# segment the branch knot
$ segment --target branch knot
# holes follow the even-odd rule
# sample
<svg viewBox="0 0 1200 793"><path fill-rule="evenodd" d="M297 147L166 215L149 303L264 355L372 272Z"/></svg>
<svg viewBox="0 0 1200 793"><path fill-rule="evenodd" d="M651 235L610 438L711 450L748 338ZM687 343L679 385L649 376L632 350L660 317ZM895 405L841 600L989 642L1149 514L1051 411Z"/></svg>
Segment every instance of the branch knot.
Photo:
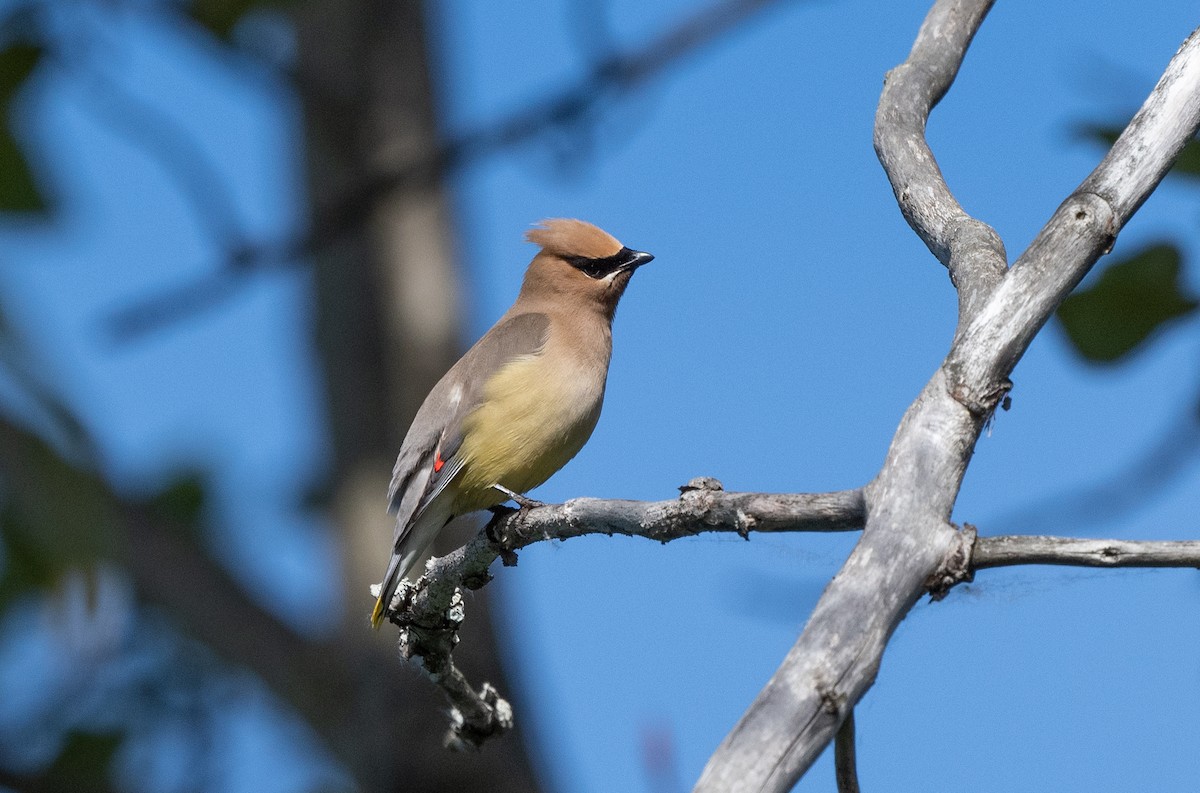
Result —
<svg viewBox="0 0 1200 793"><path fill-rule="evenodd" d="M925 586L933 603L945 598L949 590L960 583L973 581L972 557L978 533L976 527L970 524L964 524L961 530L956 532L955 540L947 550L937 570L926 580Z"/></svg>

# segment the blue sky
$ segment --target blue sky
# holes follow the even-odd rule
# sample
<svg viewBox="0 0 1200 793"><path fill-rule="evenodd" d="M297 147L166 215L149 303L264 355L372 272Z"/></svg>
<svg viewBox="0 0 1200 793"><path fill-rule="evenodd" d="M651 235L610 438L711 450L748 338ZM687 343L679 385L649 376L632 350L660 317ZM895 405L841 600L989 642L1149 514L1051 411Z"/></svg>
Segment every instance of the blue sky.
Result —
<svg viewBox="0 0 1200 793"><path fill-rule="evenodd" d="M552 501L583 495L663 500L694 475L714 475L734 490L819 491L863 485L878 468L900 415L945 354L953 328L956 297L944 270L903 222L871 145L872 120L885 71L903 60L928 6L907 0L886 6L868 2L782 3L612 107L596 129L593 153L561 169L538 143L471 166L453 181L472 340L511 303L531 252L521 233L542 216L585 217L658 258L636 276L616 318L614 357L604 415L586 450L534 495ZM108 309L213 264L214 248L159 165L100 124L81 84L57 73L29 93L31 131L56 141L47 169L63 195L64 212L53 228L2 227L5 292L23 297L6 307L98 438L117 479L130 489L150 488L193 458L218 461L224 554L250 585L316 629L337 608L331 545L324 528L288 512L286 498L322 464L321 404L305 334L308 281L302 272L264 274L220 310L135 346L113 350L96 344L96 325ZM860 774L867 789L925 790L935 773L942 787L978 791L1188 789L1200 773L1196 573L1021 569L987 572L940 604L918 606L895 634L876 684L858 708ZM633 539L587 539L532 547L497 577L519 717L531 726L544 772L558 791L661 793L642 756L648 738L669 735L677 775L687 786L782 658L855 536L704 537L663 546ZM1077 123L1128 116L1198 20L1192 4L999 3L977 37L956 84L930 121L929 141L962 206L998 229L1013 259L1103 153L1073 133ZM1013 406L980 442L954 516L989 534L1028 532L1166 539L1193 536L1200 479L1194 454L1182 475L1130 509L1046 509L1080 488L1118 476L1127 462L1169 435L1198 392L1196 326L1175 326L1123 368L1101 370L1076 361L1056 327L1047 327L1014 373ZM129 15L118 24L133 44L108 66L112 76L189 128L229 180L239 214L252 232L275 238L294 224L302 202L297 109L268 71L215 65L203 47ZM447 131L473 128L563 86L584 72L593 40L578 30L571 3L446 1L433 7ZM1180 239L1194 258L1200 209L1194 185L1169 180L1121 234L1116 254L1162 238ZM600 3L618 47L635 47L700 6L692 1ZM797 790L832 790L832 764L824 757Z"/></svg>

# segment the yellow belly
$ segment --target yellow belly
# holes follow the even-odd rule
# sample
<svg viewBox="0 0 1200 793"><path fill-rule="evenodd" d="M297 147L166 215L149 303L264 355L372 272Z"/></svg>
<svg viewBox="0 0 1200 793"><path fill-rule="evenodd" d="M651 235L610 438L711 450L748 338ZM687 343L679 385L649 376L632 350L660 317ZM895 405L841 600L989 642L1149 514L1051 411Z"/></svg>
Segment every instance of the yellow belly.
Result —
<svg viewBox="0 0 1200 793"><path fill-rule="evenodd" d="M487 386L483 404L468 416L464 424L464 440L459 452L464 458L454 512L460 514L493 506L507 499L492 487L497 483L520 494L539 486L570 460L588 440L599 417L604 391L604 373L585 370L567 372L549 370L544 359L530 357L510 364L494 376Z"/></svg>

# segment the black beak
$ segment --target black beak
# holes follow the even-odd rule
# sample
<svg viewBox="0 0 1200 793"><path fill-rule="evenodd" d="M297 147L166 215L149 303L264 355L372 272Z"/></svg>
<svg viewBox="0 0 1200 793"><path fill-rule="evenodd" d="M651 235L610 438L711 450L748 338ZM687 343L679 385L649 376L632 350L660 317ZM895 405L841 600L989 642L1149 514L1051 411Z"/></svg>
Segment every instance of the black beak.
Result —
<svg viewBox="0 0 1200 793"><path fill-rule="evenodd" d="M633 270L654 260L654 255L646 252L625 249L628 251L625 256L625 259L622 265L622 269L629 270Z"/></svg>

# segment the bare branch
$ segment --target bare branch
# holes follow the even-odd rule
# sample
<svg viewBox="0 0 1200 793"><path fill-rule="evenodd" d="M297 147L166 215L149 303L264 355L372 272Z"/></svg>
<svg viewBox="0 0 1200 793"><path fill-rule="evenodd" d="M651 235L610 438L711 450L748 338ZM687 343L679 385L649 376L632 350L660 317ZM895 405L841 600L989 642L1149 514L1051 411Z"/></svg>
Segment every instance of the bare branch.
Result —
<svg viewBox="0 0 1200 793"><path fill-rule="evenodd" d="M1027 253L965 317L947 358L904 415L879 475L865 490L868 517L862 537L838 575L828 585L795 645L739 722L710 759L695 791L789 791L832 739L846 714L873 682L891 633L963 540L948 520L981 428L1011 385L1006 378L1050 313L1110 243L1120 224L1141 202L1200 120L1200 79L1195 34L1178 53L1131 129L1142 145L1164 153L1147 155L1137 146L1116 146L1097 173L1128 175L1116 183L1102 175L1088 182L1059 209ZM938 0L922 28L922 41L960 59L973 28L947 23L960 14L981 18L988 1ZM945 234L951 260L969 253L961 234ZM1141 192L1138 197L1124 196L1112 207L1094 189ZM1170 139L1154 141L1136 130L1151 130Z"/></svg>
<svg viewBox="0 0 1200 793"><path fill-rule="evenodd" d="M1200 30L1186 40L1172 59L1155 88L1100 164L1065 201L1015 264L987 303L959 337L946 365L955 394L969 409L987 411L997 383L1007 377L1031 341L1056 308L1104 253L1108 252L1125 223L1159 183L1183 147L1200 126Z"/></svg>
<svg viewBox="0 0 1200 793"><path fill-rule="evenodd" d="M959 541L929 580L927 586L932 600L942 600L955 585L973 580L976 571L995 567L1037 564L1113 568L1124 567L1149 568L1200 568L1200 541L1133 541L1024 535L978 537L975 528L968 523L958 535Z"/></svg>
<svg viewBox="0 0 1200 793"><path fill-rule="evenodd" d="M939 369L907 411L890 446L884 465L865 493L868 518L862 538L818 602L802 634L754 702L712 756L694 790L702 792L789 790L830 742L847 713L872 684L891 633L926 588L928 580L954 546L957 533L948 520L985 414L968 411L949 395L945 374ZM941 0L933 7L922 29L921 47L939 48L952 63L961 59L975 27L969 24L947 24L953 18L981 19L990 3ZM943 241L952 248L966 245L961 235L947 234ZM949 260L961 254L955 249Z"/></svg>
<svg viewBox="0 0 1200 793"><path fill-rule="evenodd" d="M854 710L850 710L837 733L835 741L835 769L838 793L860 793L856 767L855 728Z"/></svg>
<svg viewBox="0 0 1200 793"><path fill-rule="evenodd" d="M831 532L855 530L862 527L864 519L862 490L852 490L818 494L725 493L719 482L710 478L698 478L681 487L681 498L659 502L647 502L577 498L560 505L543 506L508 519L499 526L507 548L516 549L544 539L563 539L590 534L639 536L663 542L707 532L735 532L745 537L750 532Z"/></svg>
<svg viewBox="0 0 1200 793"><path fill-rule="evenodd" d="M502 512L467 545L428 563L425 574L414 585L404 582L397 597L399 606L389 613L389 619L403 629L400 640L401 654L425 668L432 680L441 687L452 707L452 726L446 743L457 748L474 747L512 725L511 709L487 683L476 693L453 663L451 656L463 618L462 589L478 589L490 580L489 566L500 556L509 565L516 564L515 550L543 540L572 538L592 534L640 536L663 542L709 532L732 532L748 538L748 532L821 532L848 531L861 527L865 517L862 490L853 490L819 494L726 493L714 478L697 478L682 487L679 499L659 502L645 502L583 498L559 504Z"/></svg>
<svg viewBox="0 0 1200 793"><path fill-rule="evenodd" d="M1182 44L1150 95L1098 166L1076 192L1095 194L1107 203L1114 217L1114 236L1142 204L1170 169L1184 146L1195 136L1200 120L1200 103L1196 99L1200 78L1200 29Z"/></svg>
<svg viewBox="0 0 1200 793"><path fill-rule="evenodd" d="M952 195L924 136L930 110L941 100L955 78L968 46L991 6L990 2L938 2L927 16L907 60L888 73L876 115L874 139L876 151L890 181L904 217L938 259L948 268L952 280L959 291L959 327L963 327L1007 272L1006 253L1001 239L990 226L969 216Z"/></svg>
<svg viewBox="0 0 1200 793"><path fill-rule="evenodd" d="M996 536L979 538L976 542L970 566L976 570L1013 565L1062 565L1109 568L1200 568L1200 541L1132 541L1108 539L1090 539L1047 536Z"/></svg>
<svg viewBox="0 0 1200 793"><path fill-rule="evenodd" d="M465 617L465 606L460 589L450 590L450 600L440 612L430 613L431 603L424 603L421 616L392 615L392 621L403 626L399 640L401 656L424 669L430 679L442 689L451 707L450 714L451 725L443 744L454 750L479 749L486 740L501 734L513 726L512 708L498 693L490 683L485 682L478 693L471 687L465 676L453 662L452 652L459 640L457 632ZM421 578L415 587L405 580L402 585L401 598L412 598L426 578ZM439 587L439 592L448 591L443 587Z"/></svg>

